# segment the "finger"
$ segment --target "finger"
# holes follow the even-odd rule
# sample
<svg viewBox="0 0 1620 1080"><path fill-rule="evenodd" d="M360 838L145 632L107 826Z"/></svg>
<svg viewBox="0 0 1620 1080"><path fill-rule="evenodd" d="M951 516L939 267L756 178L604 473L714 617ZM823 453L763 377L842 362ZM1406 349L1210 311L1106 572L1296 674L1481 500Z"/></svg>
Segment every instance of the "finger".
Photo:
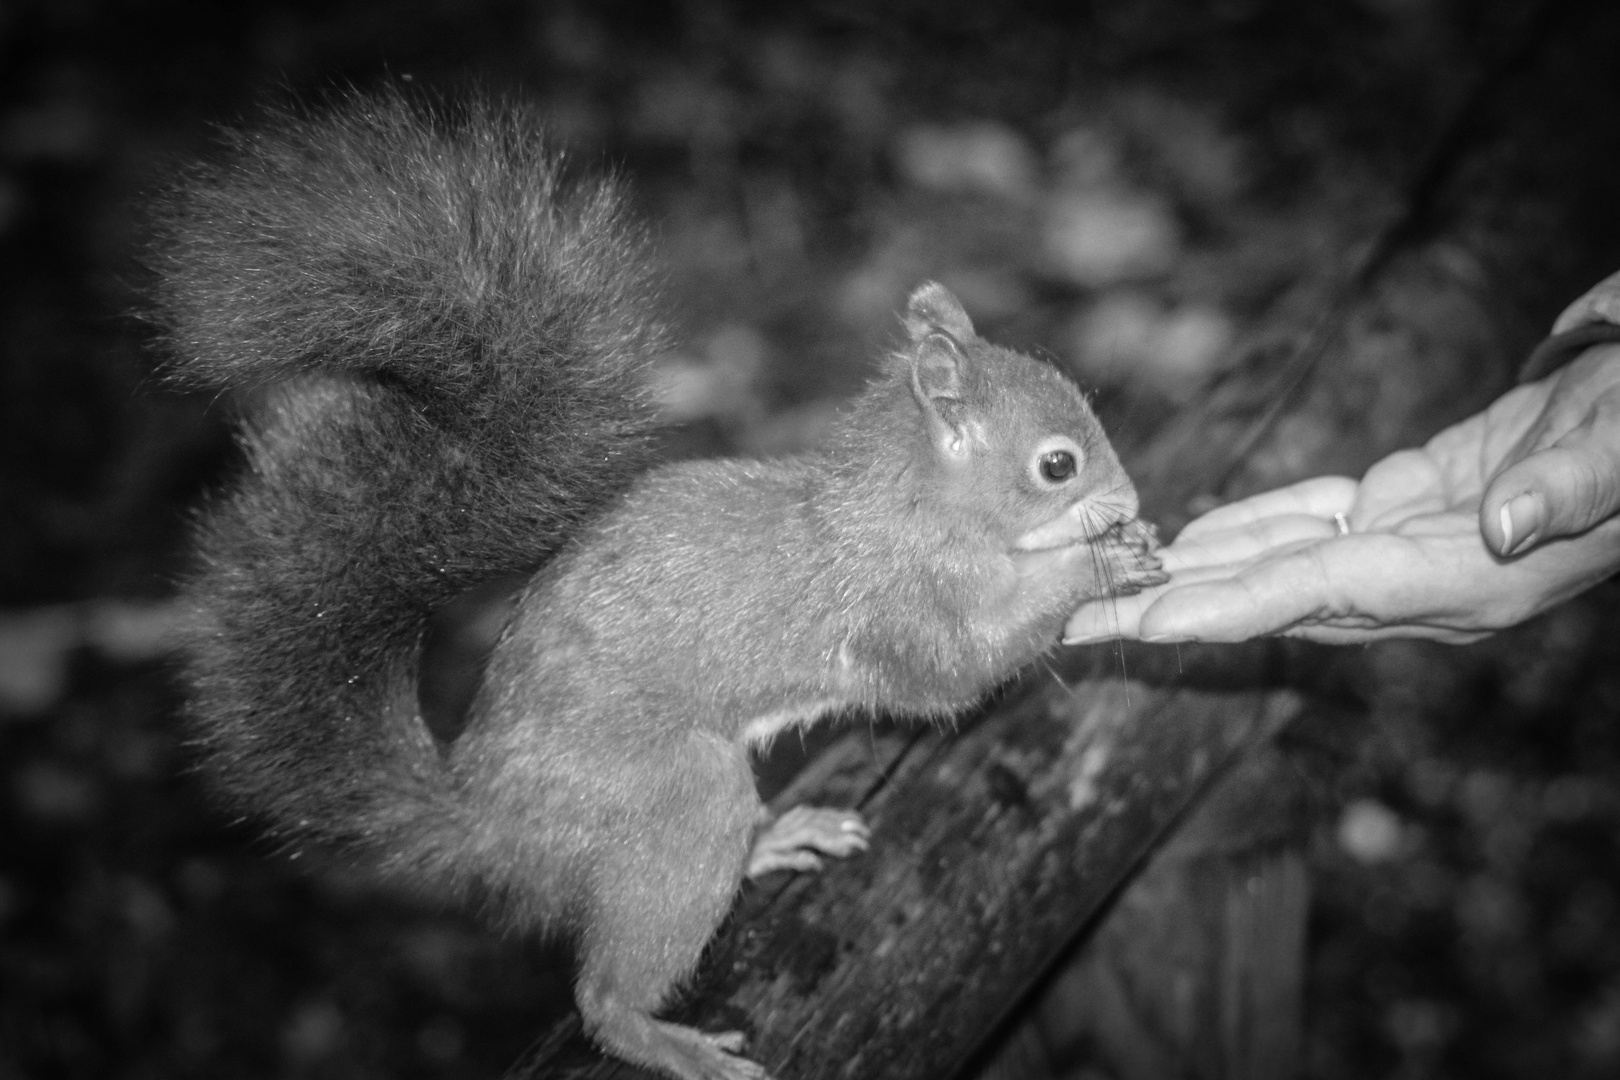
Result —
<svg viewBox="0 0 1620 1080"><path fill-rule="evenodd" d="M1492 631L1467 631L1445 626L1436 626L1414 623L1369 627L1347 627L1334 623L1303 623L1280 632L1280 636L1330 645L1364 645L1382 641L1402 639L1422 639L1457 645L1468 644L1488 637Z"/></svg>
<svg viewBox="0 0 1620 1080"><path fill-rule="evenodd" d="M1181 530L1176 539L1178 543L1184 538L1197 538L1209 533L1238 528L1267 518L1290 515L1304 515L1330 520L1338 513L1348 514L1354 502L1358 486L1356 480L1341 476L1314 477L1285 487L1265 492L1218 507L1191 522Z"/></svg>
<svg viewBox="0 0 1620 1080"><path fill-rule="evenodd" d="M1194 569L1240 562L1287 545L1328 539L1338 535L1338 527L1333 518L1302 514L1287 514L1263 519L1232 528L1202 533L1189 538L1184 533L1172 544L1159 552L1162 568L1172 575Z"/></svg>
<svg viewBox="0 0 1620 1080"><path fill-rule="evenodd" d="M1236 642L1274 634L1320 612L1324 585L1309 559L1296 555L1260 567L1240 575L1170 590L1139 617L1138 632L1143 641L1164 643L1185 641Z"/></svg>
<svg viewBox="0 0 1620 1080"><path fill-rule="evenodd" d="M1067 645L1091 644L1118 638L1133 639L1137 637L1137 625L1142 612L1171 586L1158 585L1128 596L1106 597L1084 604L1075 611L1066 625L1062 640Z"/></svg>
<svg viewBox="0 0 1620 1080"><path fill-rule="evenodd" d="M1583 323L1598 322L1620 323L1620 272L1616 272L1599 283L1564 310L1555 322L1553 328L1553 333L1561 333L1575 328Z"/></svg>
<svg viewBox="0 0 1620 1080"><path fill-rule="evenodd" d="M1504 556L1519 555L1552 538L1580 534L1620 511L1620 441L1613 432L1596 433L1588 426L1567 434L1557 445L1535 452L1504 470L1488 485L1480 509L1480 529L1491 549Z"/></svg>
<svg viewBox="0 0 1620 1080"><path fill-rule="evenodd" d="M1430 450L1438 444L1458 441L1467 444L1465 425L1459 425L1438 435L1424 449L1407 449L1394 452L1373 464L1362 477L1355 507L1348 517L1355 531L1387 531L1408 520L1432 500L1434 491L1446 489L1444 462L1454 457L1465 457L1474 451L1467 449Z"/></svg>
<svg viewBox="0 0 1620 1080"><path fill-rule="evenodd" d="M1288 632L1298 627L1326 624L1343 629L1370 629L1407 622L1409 612L1422 612L1435 596L1433 561L1425 552L1431 547L1455 543L1442 538L1427 547L1392 536L1356 534L1269 554L1231 575L1182 585L1183 578L1138 620L1139 633L1144 642L1184 641L1233 642ZM1478 550L1479 542L1466 518L1457 529Z"/></svg>
<svg viewBox="0 0 1620 1080"><path fill-rule="evenodd" d="M1129 596L1107 597L1086 603L1075 610L1066 627L1062 642L1069 645L1082 645L1117 639L1136 639L1140 637L1140 621L1144 612L1151 609L1168 593L1214 582L1229 581L1240 572L1242 567L1223 563L1181 568L1166 582ZM1264 552L1264 558L1275 559L1291 553L1288 546ZM1306 540L1294 546L1300 548L1320 541Z"/></svg>

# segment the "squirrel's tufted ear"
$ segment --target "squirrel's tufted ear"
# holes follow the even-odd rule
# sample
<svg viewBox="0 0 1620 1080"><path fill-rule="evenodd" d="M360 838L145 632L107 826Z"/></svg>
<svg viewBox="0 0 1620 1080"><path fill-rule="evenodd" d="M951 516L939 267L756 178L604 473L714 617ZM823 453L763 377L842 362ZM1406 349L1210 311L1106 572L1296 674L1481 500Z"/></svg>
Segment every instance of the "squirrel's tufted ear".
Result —
<svg viewBox="0 0 1620 1080"><path fill-rule="evenodd" d="M943 285L930 281L918 286L909 297L904 322L912 341L921 342L928 334L941 331L961 342L971 340L975 335L972 323L957 298Z"/></svg>
<svg viewBox="0 0 1620 1080"><path fill-rule="evenodd" d="M949 334L937 329L924 334L908 351L912 393L925 419L932 441L944 452L953 456L963 456L968 450L964 423L962 395L967 359L960 344Z"/></svg>
<svg viewBox="0 0 1620 1080"><path fill-rule="evenodd" d="M912 387L918 402L926 408L938 408L941 401L947 400L956 401L961 397L966 360L961 347L953 337L938 331L933 331L922 337L909 351Z"/></svg>
<svg viewBox="0 0 1620 1080"><path fill-rule="evenodd" d="M962 399L968 361L966 346L976 338L972 324L957 298L946 288L935 282L925 282L911 294L903 319L912 343L907 355L910 363L911 389L927 423L932 441L945 454L959 458L970 452Z"/></svg>

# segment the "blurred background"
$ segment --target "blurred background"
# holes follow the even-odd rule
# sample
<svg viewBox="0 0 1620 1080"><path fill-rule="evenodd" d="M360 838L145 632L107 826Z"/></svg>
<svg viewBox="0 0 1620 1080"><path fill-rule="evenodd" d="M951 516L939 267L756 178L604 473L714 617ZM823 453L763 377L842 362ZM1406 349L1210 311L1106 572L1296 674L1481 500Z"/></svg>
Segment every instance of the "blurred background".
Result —
<svg viewBox="0 0 1620 1080"><path fill-rule="evenodd" d="M659 240L683 345L660 361L660 396L683 452L783 452L810 441L900 329L894 313L915 283L933 277L956 291L985 335L1053 359L1087 385L1123 446L1141 448L1238 369L1246 328L1343 277L1400 211L1437 136L1521 40L1543 6L1499 0L1099 0L1092 3L437 0L202 4L148 0L14 0L0 5L0 1077L492 1076L517 1056L566 994L568 972L530 943L494 940L472 923L382 892L338 866L297 866L215 809L189 762L166 661L189 512L234 462L225 408L164 389L139 312L141 197L264 101L394 77L445 90L472 83L534 98L577 162L624 173ZM1310 1077L1612 1075L1620 1066L1620 689L1610 591L1465 651L1398 645L1370 652L1339 693L1365 716L1332 750L1309 846L1313 880L1305 1061ZM1254 450L1253 476L1273 480L1364 467L1392 438L1376 417L1347 409L1336 423L1298 423ZM1528 346L1573 292L1521 290L1520 344ZM1468 411L1452 399L1421 403L1432 431ZM1079 1054L1070 1075L1105 1077Z"/></svg>

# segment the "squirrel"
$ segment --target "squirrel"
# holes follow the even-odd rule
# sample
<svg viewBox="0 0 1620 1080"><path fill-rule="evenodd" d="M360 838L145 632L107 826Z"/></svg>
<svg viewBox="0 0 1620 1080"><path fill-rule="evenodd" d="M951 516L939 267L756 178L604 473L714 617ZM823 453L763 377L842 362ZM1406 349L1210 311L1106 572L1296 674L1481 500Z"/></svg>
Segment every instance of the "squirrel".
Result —
<svg viewBox="0 0 1620 1080"><path fill-rule="evenodd" d="M223 157L190 168L155 204L154 313L176 383L239 394L245 469L199 513L196 565L182 586L195 625L183 661L190 724L219 787L287 844L340 845L386 874L483 904L502 928L561 936L576 949L576 1002L586 1031L604 1051L685 1080L750 1080L766 1073L743 1054L740 1033L701 1033L654 1016L689 975L746 878L864 850L868 829L853 811L798 808L770 823L755 787L749 754L785 730L849 711L945 720L965 710L1050 648L1077 603L1161 581L1151 529L1137 521L1137 496L1081 391L1050 364L984 341L949 290L923 283L903 310L904 338L815 449L774 459L657 460L649 370L667 343L650 246L615 179L575 178L524 106L487 97L429 101L392 90L348 93L320 108L273 110L257 127L226 133ZM459 734L442 740L426 724L416 685L433 615L486 583L515 575L523 582Z"/></svg>

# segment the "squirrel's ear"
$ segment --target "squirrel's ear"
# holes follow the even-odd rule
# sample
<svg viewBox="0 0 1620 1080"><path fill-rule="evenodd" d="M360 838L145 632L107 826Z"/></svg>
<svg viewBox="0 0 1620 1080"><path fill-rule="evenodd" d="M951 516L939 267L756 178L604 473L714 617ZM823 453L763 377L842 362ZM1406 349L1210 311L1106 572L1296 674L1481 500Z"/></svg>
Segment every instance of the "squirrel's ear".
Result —
<svg viewBox="0 0 1620 1080"><path fill-rule="evenodd" d="M946 333L936 330L925 334L910 350L912 392L925 418L933 441L945 452L959 456L967 451L966 432L962 421L963 407L961 397L966 359L958 342Z"/></svg>
<svg viewBox="0 0 1620 1080"><path fill-rule="evenodd" d="M975 335L972 323L958 300L948 289L936 282L922 283L909 297L904 322L913 343L921 342L928 334L941 331L961 342L971 340Z"/></svg>
<svg viewBox="0 0 1620 1080"><path fill-rule="evenodd" d="M958 300L947 288L935 282L925 282L911 294L903 319L911 340L910 357L912 391L926 419L934 444L950 456L963 456L969 451L962 398L967 362L963 344L975 338L973 326Z"/></svg>

